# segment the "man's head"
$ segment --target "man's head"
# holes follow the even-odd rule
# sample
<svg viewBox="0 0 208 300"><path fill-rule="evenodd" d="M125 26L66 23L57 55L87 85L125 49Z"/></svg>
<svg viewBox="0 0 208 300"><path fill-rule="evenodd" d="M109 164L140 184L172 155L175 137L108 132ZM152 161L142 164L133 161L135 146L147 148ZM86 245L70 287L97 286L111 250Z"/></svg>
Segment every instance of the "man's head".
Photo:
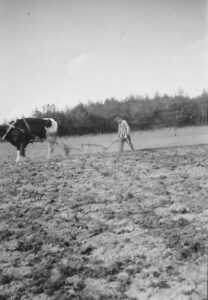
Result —
<svg viewBox="0 0 208 300"><path fill-rule="evenodd" d="M122 118L118 116L116 116L114 120L115 120L115 122L119 124L120 122L121 124Z"/></svg>

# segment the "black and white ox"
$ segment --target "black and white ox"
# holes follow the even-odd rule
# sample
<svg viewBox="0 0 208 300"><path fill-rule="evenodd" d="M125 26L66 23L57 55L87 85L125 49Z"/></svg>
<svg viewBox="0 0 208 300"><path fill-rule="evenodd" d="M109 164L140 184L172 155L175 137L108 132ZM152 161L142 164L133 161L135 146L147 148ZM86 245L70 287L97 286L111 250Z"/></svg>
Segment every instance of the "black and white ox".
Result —
<svg viewBox="0 0 208 300"><path fill-rule="evenodd" d="M36 141L42 141L47 140L48 144L48 153L47 157L49 158L54 150L54 147L57 142L57 138L58 126L57 122L51 118L21 118L23 119L18 119L14 121L4 125L0 125L0 135L1 139L7 141L17 148L17 153L16 162L18 162L21 158L25 158L27 145ZM67 153L66 149L65 147L65 152Z"/></svg>

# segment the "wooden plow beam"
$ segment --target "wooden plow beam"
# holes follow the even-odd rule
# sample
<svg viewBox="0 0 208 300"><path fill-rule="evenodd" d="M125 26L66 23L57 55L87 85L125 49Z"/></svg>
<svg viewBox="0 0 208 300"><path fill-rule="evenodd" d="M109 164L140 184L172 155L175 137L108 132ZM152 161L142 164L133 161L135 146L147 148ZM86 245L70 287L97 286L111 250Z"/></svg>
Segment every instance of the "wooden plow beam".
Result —
<svg viewBox="0 0 208 300"><path fill-rule="evenodd" d="M83 143L82 142L81 147L84 151L84 147L90 147L88 148L92 147L104 149L102 150L105 151L107 150L107 147L103 145L99 144L91 143Z"/></svg>

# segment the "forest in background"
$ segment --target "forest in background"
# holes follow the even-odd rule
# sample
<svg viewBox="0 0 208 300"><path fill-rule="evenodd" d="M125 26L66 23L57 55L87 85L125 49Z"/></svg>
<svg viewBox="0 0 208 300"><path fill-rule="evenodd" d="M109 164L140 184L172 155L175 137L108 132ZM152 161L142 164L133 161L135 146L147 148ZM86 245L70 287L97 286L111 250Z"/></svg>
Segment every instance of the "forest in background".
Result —
<svg viewBox="0 0 208 300"><path fill-rule="evenodd" d="M161 95L157 92L154 97L130 96L120 101L114 98L109 98L102 102L90 102L86 104L81 103L71 109L67 108L60 110L53 104L44 105L41 109L36 109L33 113L33 117L51 117L57 120L59 125L59 136L91 134L108 133L114 132L117 128L113 118L118 115L127 120L133 130L144 130L168 127L180 127L198 125L204 125L208 123L208 91L203 91L201 95L191 98L180 92L176 96Z"/></svg>

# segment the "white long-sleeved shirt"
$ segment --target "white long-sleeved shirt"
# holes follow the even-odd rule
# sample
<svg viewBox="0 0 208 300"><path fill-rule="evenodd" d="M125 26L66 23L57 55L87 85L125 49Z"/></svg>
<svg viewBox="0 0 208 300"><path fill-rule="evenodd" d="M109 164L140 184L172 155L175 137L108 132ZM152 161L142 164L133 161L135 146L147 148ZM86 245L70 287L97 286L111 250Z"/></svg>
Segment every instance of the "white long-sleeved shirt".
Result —
<svg viewBox="0 0 208 300"><path fill-rule="evenodd" d="M130 128L128 124L125 120L122 120L119 125L118 128L118 137L120 138L124 138L125 140L128 136L129 134L130 136Z"/></svg>

